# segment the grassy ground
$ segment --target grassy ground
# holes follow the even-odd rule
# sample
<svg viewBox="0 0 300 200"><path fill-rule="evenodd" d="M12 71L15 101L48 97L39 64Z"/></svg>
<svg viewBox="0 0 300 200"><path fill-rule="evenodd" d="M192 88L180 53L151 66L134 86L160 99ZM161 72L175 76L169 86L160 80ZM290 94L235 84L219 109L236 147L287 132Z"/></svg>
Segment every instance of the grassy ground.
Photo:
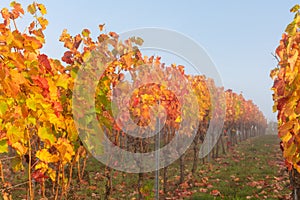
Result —
<svg viewBox="0 0 300 200"><path fill-rule="evenodd" d="M209 187L204 185L199 188L194 187L200 192L195 193L192 198L193 200L200 199L288 199L289 189L288 175L285 170L284 164L282 160L282 154L279 145L279 141L276 135L267 135L248 140L241 143L229 154L213 162L211 170L207 171L206 166L202 166L203 174L199 173L198 177L205 176L211 184L211 189L205 190Z"/></svg>
<svg viewBox="0 0 300 200"><path fill-rule="evenodd" d="M192 162L191 151L185 158L185 182L179 186L179 165L178 161L174 163L169 167L168 174L168 185L166 195L161 191L161 199L222 199L287 199L290 192L289 188L288 175L285 170L281 151L279 147L279 141L275 135L267 135L247 140L234 147L227 155L220 155L221 157L213 160L205 164L200 163L196 174L193 178L190 172ZM137 182L138 176L135 174L128 174L114 171L112 172L113 180L113 188L111 199L138 199L137 189ZM96 198L103 199L104 188L103 186L104 182L94 166L96 161L91 160L88 169L94 191L83 187L81 192L77 191L76 195L82 193L78 198L85 196L86 197L92 195ZM144 174L143 187L144 199L153 199L154 173L148 173ZM161 181L161 189L162 191L162 177L160 177Z"/></svg>
<svg viewBox="0 0 300 200"><path fill-rule="evenodd" d="M190 171L192 167L192 151L188 151L185 157L185 182L179 185L179 161L174 162L169 168L168 172L167 191L164 195L162 188L163 180L160 176L160 199L238 199L287 199L290 192L289 188L288 175L285 169L282 159L282 154L279 145L279 141L275 135L267 135L250 139L242 142L236 146L225 155L220 154L220 157L204 164L200 163L196 173L193 177ZM96 160L91 158L87 163L86 173L83 182L79 183L76 177L76 170L74 173L74 180L69 194L68 199L104 199L106 179L104 176L104 166ZM112 178L112 191L109 199L138 199L138 194L137 190L138 178L138 174L130 174L112 170L110 174ZM144 199L154 199L154 173L144 173L142 183L142 191ZM20 188L13 192L14 199L24 198L25 188ZM17 175L16 178L21 179L21 175ZM159 174L162 176L162 169Z"/></svg>

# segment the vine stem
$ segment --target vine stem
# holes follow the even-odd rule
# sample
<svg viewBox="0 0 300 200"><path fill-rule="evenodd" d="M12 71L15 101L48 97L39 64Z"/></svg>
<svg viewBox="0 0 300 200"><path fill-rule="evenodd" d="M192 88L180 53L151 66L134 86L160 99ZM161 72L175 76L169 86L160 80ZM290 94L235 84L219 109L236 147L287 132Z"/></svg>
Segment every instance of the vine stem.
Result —
<svg viewBox="0 0 300 200"><path fill-rule="evenodd" d="M18 156L13 156L11 157L2 158L1 157L0 162L3 161L9 160L20 157Z"/></svg>
<svg viewBox="0 0 300 200"><path fill-rule="evenodd" d="M0 171L2 183L4 184L5 182L3 170L3 166L1 160L0 161Z"/></svg>
<svg viewBox="0 0 300 200"><path fill-rule="evenodd" d="M84 159L83 166L81 172L81 178L83 178L85 170L88 157L87 153Z"/></svg>
<svg viewBox="0 0 300 200"><path fill-rule="evenodd" d="M15 188L29 183L29 181L25 181L27 182L20 183L9 187L9 189Z"/></svg>
<svg viewBox="0 0 300 200"><path fill-rule="evenodd" d="M15 30L19 30L18 29L14 18L13 21L12 19L15 29Z"/></svg>
<svg viewBox="0 0 300 200"><path fill-rule="evenodd" d="M62 190L60 196L60 198L58 199L62 200L66 192L65 177L65 171L62 161L61 164L61 168L60 166L61 170L62 180L62 185L61 183L62 187Z"/></svg>
<svg viewBox="0 0 300 200"><path fill-rule="evenodd" d="M31 168L32 155L31 142L29 132L27 128L27 132L26 130L27 134L28 140L28 152L29 156L28 171L28 176L29 182L28 180L29 186L29 192L30 200L34 200L34 192L32 187L32 183Z"/></svg>
<svg viewBox="0 0 300 200"><path fill-rule="evenodd" d="M59 176L61 172L61 162L58 167L58 171L57 175L58 173L57 178L57 187L56 188L54 200L57 200L58 198L59 192L59 188L60 176Z"/></svg>

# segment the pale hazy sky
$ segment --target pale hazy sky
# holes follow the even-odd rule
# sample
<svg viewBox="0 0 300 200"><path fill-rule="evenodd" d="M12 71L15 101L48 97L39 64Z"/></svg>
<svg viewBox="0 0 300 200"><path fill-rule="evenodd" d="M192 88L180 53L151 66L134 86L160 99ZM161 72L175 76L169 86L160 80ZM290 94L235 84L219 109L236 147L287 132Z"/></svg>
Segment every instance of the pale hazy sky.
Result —
<svg viewBox="0 0 300 200"><path fill-rule="evenodd" d="M258 105L268 119L276 120L276 115L271 112L273 103L270 89L273 83L269 76L269 71L276 66L276 61L271 54L275 51L284 29L294 16L288 11L298 1L294 0L256 0L246 1L230 0L222 1L212 0L208 1L200 0L189 1L159 0L144 1L140 0L122 1L111 1L87 0L83 1L57 0L45 1L39 1L47 7L48 13L46 17L49 21L49 26L45 32L47 43L43 51L52 57L59 58L63 55L64 49L58 39L63 29L67 28L71 34L80 33L83 28L89 28L93 33L93 37L98 34L98 24L106 23L106 31L114 31L118 33L142 27L155 27L171 29L177 31L190 37L205 48L219 71L225 88L230 88L238 93L242 91L246 99L253 99L254 103ZM10 0L0 0L0 7L8 7ZM28 0L18 1L27 6Z"/></svg>

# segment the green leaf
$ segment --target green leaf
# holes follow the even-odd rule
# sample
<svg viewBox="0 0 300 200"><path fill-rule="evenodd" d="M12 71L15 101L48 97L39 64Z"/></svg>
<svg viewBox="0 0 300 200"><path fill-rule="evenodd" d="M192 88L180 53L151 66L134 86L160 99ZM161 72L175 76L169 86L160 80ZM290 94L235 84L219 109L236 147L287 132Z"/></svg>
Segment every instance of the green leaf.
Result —
<svg viewBox="0 0 300 200"><path fill-rule="evenodd" d="M7 103L5 102L0 102L0 115L4 115L8 108Z"/></svg>
<svg viewBox="0 0 300 200"><path fill-rule="evenodd" d="M38 130L38 135L43 142L45 142L49 141L51 145L52 144L56 141L56 138L53 133L50 132L49 129L48 129L45 127L40 127Z"/></svg>
<svg viewBox="0 0 300 200"><path fill-rule="evenodd" d="M0 153L8 153L8 145L7 140L1 140L0 143Z"/></svg>
<svg viewBox="0 0 300 200"><path fill-rule="evenodd" d="M26 104L28 107L29 108L34 111L36 111L36 102L31 98L30 98L26 100Z"/></svg>
<svg viewBox="0 0 300 200"><path fill-rule="evenodd" d="M77 68L73 68L70 73L71 73L71 76L72 78L76 78L77 76L78 69Z"/></svg>

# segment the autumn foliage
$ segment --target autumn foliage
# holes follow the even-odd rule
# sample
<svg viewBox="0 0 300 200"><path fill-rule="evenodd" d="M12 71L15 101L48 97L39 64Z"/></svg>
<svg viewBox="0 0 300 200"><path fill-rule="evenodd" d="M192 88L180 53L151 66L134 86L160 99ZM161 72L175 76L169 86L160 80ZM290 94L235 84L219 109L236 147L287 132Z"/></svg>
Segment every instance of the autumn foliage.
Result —
<svg viewBox="0 0 300 200"><path fill-rule="evenodd" d="M200 150L196 148L203 142L211 116L212 102L216 96L225 89L214 86L213 80L202 75L191 75L185 74L183 65L164 66L159 57L146 57L142 55L138 48L143 42L141 38L132 37L122 43L116 32L103 33L103 25L99 26L100 34L96 40L91 39L89 30L85 29L79 34L72 36L64 29L59 39L63 43L66 50L61 60L51 58L39 52L45 43L44 31L49 23L44 16L47 12L44 5L37 3L30 4L27 8L27 12L32 16L33 20L23 33L18 29L17 20L26 13L19 3L11 2L10 9L4 8L0 11L3 20L0 24L0 152L1 158L10 159L13 172L26 171L28 178L28 189L30 198L34 199L35 193L34 182L41 186L41 197L45 197L50 190L54 199L65 196L69 190L75 168L80 182L84 172L87 152L86 147L93 152L104 153L95 146L100 139L88 134L95 125L84 116L79 115L82 111L91 109L89 99L80 99L81 107L72 106L72 97L80 94L74 93L75 80L79 70L95 62L106 67L97 81L97 87L95 93L95 110L99 125L105 128L105 132L114 144L130 151L136 151L145 152L151 150L152 139L146 140L135 139L126 135L122 130L134 127L124 123L130 118L139 126L146 126L151 124L151 107L159 104L166 110L166 122L162 132L165 145L174 137L182 121L183 109L180 102L188 103L190 112L186 112L186 119L197 119L199 127L187 126L184 131L184 137L190 137L190 132L197 132L194 142L195 148L195 164ZM296 130L297 126L291 126L289 121L296 120L297 113L293 111L293 118L288 120L281 111L283 107L281 95L288 95L293 96L290 106L296 106L297 92L288 88L286 93L283 85L283 73L292 68L296 69L298 65L296 60L298 53L296 42L298 32L294 32L292 37L285 36L278 50L283 66L278 72L276 83L279 113L281 126L280 133L283 139L287 161L297 167L297 149L294 144L297 140ZM246 99L228 89L225 93L226 105L217 105L216 109L226 109L224 132L231 132L232 138L239 137L245 139L259 132L263 132L266 127L266 121L263 115L252 101ZM162 85L152 84L140 87L132 93L128 99L122 97L116 100L127 100L130 110L127 115L120 115L119 122L115 120L112 106L113 88L118 88L124 91L131 91L130 86L126 82L124 73L129 72L134 78L134 83L139 83L140 73L147 74L147 70L140 67L150 64L155 67L156 76L162 80L166 77L172 76L175 81ZM14 186L1 173L2 197L7 200L10 195L9 189ZM187 88L189 84L196 95L196 99L182 99L186 94ZM286 73L285 77L294 87L297 76L293 73ZM132 150L123 142L131 139L138 146ZM78 138L78 130L84 130L87 136ZM84 79L82 87L87 87L91 84L96 84ZM188 84L183 85L179 76L188 80ZM293 48L286 56L286 44ZM180 94L172 93L171 87L177 88ZM0 172L3 172L4 164L0 158ZM149 73L149 80L153 79L153 74ZM74 113L80 118L74 120ZM198 106L192 106L196 100ZM284 110L290 114L292 110ZM46 187L46 183L52 186Z"/></svg>
<svg viewBox="0 0 300 200"><path fill-rule="evenodd" d="M299 179L300 167L299 147L300 141L299 132L300 128L299 124L300 106L300 76L299 69L300 71L299 52L300 34L299 30L300 12L299 13L300 6L296 4L290 11L295 14L294 19L287 27L285 31L282 35L282 38L279 45L276 50L276 57L278 61L278 66L270 72L270 76L274 81L273 88L272 86L274 103L273 110L274 112L278 111L277 117L278 121L278 135L281 140L280 146L282 150L286 165L290 172L292 177L291 182L295 189L299 188L299 183L296 184L296 179Z"/></svg>
<svg viewBox="0 0 300 200"><path fill-rule="evenodd" d="M300 86L299 77L299 44L300 40L299 23L300 18L299 13L299 6L297 5L291 9L291 12L295 13L295 19L288 25L276 50L276 54L279 59L278 67L272 70L270 75L274 80L274 84L272 88L274 92L273 96L274 104L273 110L278 112L277 119L278 117L278 136L282 139L281 146L289 170L295 168L300 173L299 156L299 121L300 107L299 84Z"/></svg>

